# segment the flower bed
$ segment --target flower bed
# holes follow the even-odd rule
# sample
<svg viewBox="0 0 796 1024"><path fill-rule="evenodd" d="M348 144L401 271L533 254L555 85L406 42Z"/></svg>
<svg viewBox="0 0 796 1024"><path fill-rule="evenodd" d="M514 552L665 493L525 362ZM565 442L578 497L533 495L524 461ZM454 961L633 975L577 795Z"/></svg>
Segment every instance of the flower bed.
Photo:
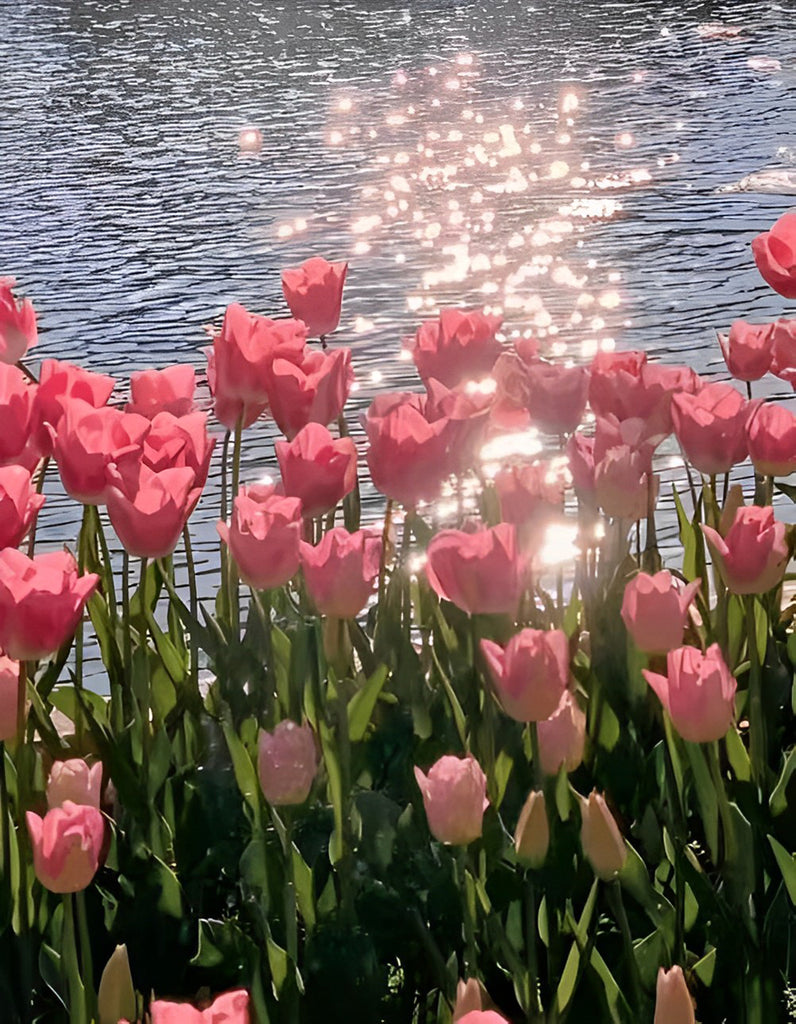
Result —
<svg viewBox="0 0 796 1024"><path fill-rule="evenodd" d="M419 328L411 351L426 390L379 396L363 417L369 480L387 501L379 524L360 524L360 456L343 413L352 380L350 350L326 346L337 327L347 267L314 258L282 278L291 319L272 320L231 305L207 355L214 416L225 428L216 606L200 607L192 570L184 587L171 556L181 544L192 567L189 525L215 452L205 413L194 409L195 373L182 365L132 375L127 406L110 405L113 379L46 358L35 375L20 362L37 340L34 308L0 284L0 827L0 996L4 1021L309 1022L691 1022L785 1020L796 964L796 715L794 612L782 592L794 539L772 508L773 489L795 496L781 478L796 470L796 417L783 406L752 400L751 382L769 372L796 381L796 321L734 326L720 342L730 371L748 390L702 380L689 368L650 363L642 352L599 353L588 368L550 363L527 338L511 349L499 341L499 317L450 309ZM683 557L664 570L657 545L655 450L673 433L687 462L675 495ZM84 513L74 552L37 552L35 526L49 465ZM791 213L753 243L758 268L780 294L796 298L796 221ZM274 446L281 484L240 485L245 429L268 413L286 437ZM543 453L483 461L490 438L532 427L545 439ZM574 538L572 575L545 589L545 544L565 527ZM84 629L97 635L110 698L83 685ZM434 530L427 511L447 487L450 528ZM731 473L751 457L756 493L744 495ZM115 572L105 534L110 526L125 551Z"/></svg>

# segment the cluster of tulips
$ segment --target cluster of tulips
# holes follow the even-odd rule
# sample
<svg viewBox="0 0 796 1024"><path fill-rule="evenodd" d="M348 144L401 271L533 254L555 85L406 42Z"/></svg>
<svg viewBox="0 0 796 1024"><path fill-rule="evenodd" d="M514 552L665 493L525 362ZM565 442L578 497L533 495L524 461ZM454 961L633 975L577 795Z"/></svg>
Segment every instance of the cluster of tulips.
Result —
<svg viewBox="0 0 796 1024"><path fill-rule="evenodd" d="M785 1018L796 959L796 715L794 608L782 596L793 540L771 505L775 489L793 496L783 478L796 470L796 416L781 404L752 399L751 383L769 372L796 386L796 319L755 326L738 320L719 340L733 383L704 381L691 368L651 363L643 352L600 352L588 367L549 361L527 335L510 347L500 340L501 319L485 311L443 310L407 343L425 390L379 395L352 436L344 411L354 379L350 349L328 347L339 322L347 265L313 258L282 276L290 317L272 320L231 304L206 353L212 413L223 433L218 592L213 609L198 602L188 521L202 496L215 448L191 366L132 373L126 405L110 404L116 380L49 358L34 373L24 361L38 338L33 306L0 281L0 947L3 1020L81 1024L375 1020L491 1024L574 1020L768 1023ZM657 449L677 442L686 467L675 501L683 550L682 563L663 569L656 539ZM50 463L84 514L74 551L36 552L36 518L55 479ZM796 214L787 214L752 245L761 274L782 295L796 298ZM268 416L285 437L274 444L279 483L240 481L244 431ZM85 618L100 644L109 697L83 685ZM575 537L570 560L551 573L545 539L567 524ZM379 523L360 523L360 485L387 499ZM746 496L730 474L748 458L754 467L755 493ZM109 555L108 526L122 548L121 567ZM173 555L184 549L187 581Z"/></svg>

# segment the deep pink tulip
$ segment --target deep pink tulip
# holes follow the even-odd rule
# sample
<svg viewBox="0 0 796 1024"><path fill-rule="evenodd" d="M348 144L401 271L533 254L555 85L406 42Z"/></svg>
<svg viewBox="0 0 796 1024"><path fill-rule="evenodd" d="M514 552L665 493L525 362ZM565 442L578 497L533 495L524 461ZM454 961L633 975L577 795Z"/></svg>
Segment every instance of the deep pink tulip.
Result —
<svg viewBox="0 0 796 1024"><path fill-rule="evenodd" d="M32 484L30 472L21 466L10 465L0 468L0 549L18 546L30 529L45 501L45 497L37 493Z"/></svg>
<svg viewBox="0 0 796 1024"><path fill-rule="evenodd" d="M595 466L594 493L597 503L608 516L634 521L646 517L648 511L649 487L653 488L653 505L657 497L658 485L657 477L651 477L647 456L627 445L610 448Z"/></svg>
<svg viewBox="0 0 796 1024"><path fill-rule="evenodd" d="M67 801L83 806L100 807L103 767L101 762L97 762L90 766L81 757L54 762L50 771L46 788L47 805L49 809L61 806Z"/></svg>
<svg viewBox="0 0 796 1024"><path fill-rule="evenodd" d="M743 320L737 320L731 326L728 335L718 334L719 343L728 369L732 376L742 381L753 381L762 378L768 371L771 365L773 353L773 324L751 324Z"/></svg>
<svg viewBox="0 0 796 1024"><path fill-rule="evenodd" d="M429 770L426 776L416 765L413 772L422 795L430 832L438 841L451 845L466 845L481 836L484 813L489 804L486 794L486 776L477 761L471 755L463 758L447 755L440 758Z"/></svg>
<svg viewBox="0 0 796 1024"><path fill-rule="evenodd" d="M461 979L457 982L456 997L452 1014L453 1024L457 1024L465 1015L474 1011L482 1012L485 998L487 998L486 992L481 982L474 978L470 978L465 981Z"/></svg>
<svg viewBox="0 0 796 1024"><path fill-rule="evenodd" d="M615 415L618 420L637 418L648 423L648 433L665 435L671 432L671 402L674 395L681 393L693 393L701 387L698 376L689 367L647 363L646 353L635 351L597 354L592 363L589 390L589 400L594 413L599 416Z"/></svg>
<svg viewBox="0 0 796 1024"><path fill-rule="evenodd" d="M227 309L221 331L215 336L212 349L208 350L208 379L214 398L214 410L217 419L230 430L235 429L240 418L244 427L249 426L264 412L268 404L268 381L273 362L278 358L299 363L303 356L307 336L306 325L301 321L293 319L276 321L249 313L245 308L233 303Z"/></svg>
<svg viewBox="0 0 796 1024"><path fill-rule="evenodd" d="M151 419L159 413L166 412L178 417L186 415L193 410L196 384L196 374L194 368L187 364L177 364L161 369L152 369L133 372L130 378L131 399L126 408L126 412L133 412Z"/></svg>
<svg viewBox="0 0 796 1024"><path fill-rule="evenodd" d="M544 362L540 360L527 368L528 395L528 409L532 423L546 433L560 435L572 433L580 424L585 409L589 384L589 369L582 366L568 366Z"/></svg>
<svg viewBox="0 0 796 1024"><path fill-rule="evenodd" d="M493 396L478 390L470 390L465 383L453 388L449 388L431 377L426 383L427 395L422 407L425 418L431 423L441 420L448 422L450 443L448 454L449 471L455 474L468 473L479 459L479 452L484 442L489 420Z"/></svg>
<svg viewBox="0 0 796 1024"><path fill-rule="evenodd" d="M92 372L70 363L46 358L41 364L38 387L36 391L34 413L38 443L43 454L52 454L53 434L64 414L64 408L70 399L80 399L95 409L105 406L113 392L116 382L112 377Z"/></svg>
<svg viewBox="0 0 796 1024"><path fill-rule="evenodd" d="M141 453L144 439L150 428L150 421L143 417L108 407L95 408L80 399L72 398L64 401L64 413L53 436L53 451L65 490L74 499L84 504L97 505L104 504L108 485L108 468L110 464Z"/></svg>
<svg viewBox="0 0 796 1024"><path fill-rule="evenodd" d="M341 315L342 297L348 266L347 262L331 263L320 257L311 257L296 268L282 270L282 288L284 296L293 317L305 323L309 336L323 338L337 329Z"/></svg>
<svg viewBox="0 0 796 1024"><path fill-rule="evenodd" d="M326 513L335 507L355 486L357 477L357 450L351 437L334 438L327 428L317 423L308 423L291 442L276 441L275 446L285 493L301 499L303 516L313 517Z"/></svg>
<svg viewBox="0 0 796 1024"><path fill-rule="evenodd" d="M42 455L35 406L37 386L31 383L18 367L0 362L0 466L15 464L20 465L29 470L33 469Z"/></svg>
<svg viewBox="0 0 796 1024"><path fill-rule="evenodd" d="M752 240L752 250L757 268L768 285L780 294L789 299L796 299L796 211L789 211L777 220L768 232L763 232Z"/></svg>
<svg viewBox="0 0 796 1024"><path fill-rule="evenodd" d="M569 440L565 450L574 489L579 499L590 503L594 501L594 485L595 463L594 455L595 445L595 437L589 437L577 431Z"/></svg>
<svg viewBox="0 0 796 1024"><path fill-rule="evenodd" d="M0 741L6 741L14 738L17 733L17 717L21 683L19 662L0 654Z"/></svg>
<svg viewBox="0 0 796 1024"><path fill-rule="evenodd" d="M97 574L78 575L76 562L69 552L63 551L38 555L31 559L13 547L0 551L0 648L10 657L20 661L38 660L54 653L72 636L82 615L85 604L100 582Z"/></svg>
<svg viewBox="0 0 796 1024"><path fill-rule="evenodd" d="M488 375L502 350L501 343L495 338L502 322L500 317L486 314L481 310L443 309L437 320L424 322L416 332L412 354L419 374L424 381L433 378L448 386L453 386L464 380L475 379Z"/></svg>
<svg viewBox="0 0 796 1024"><path fill-rule="evenodd" d="M243 486L235 499L230 523L219 522L216 529L231 553L243 581L258 590L270 589L283 586L299 569L299 544L301 532L301 503L299 499L276 494L274 486Z"/></svg>
<svg viewBox="0 0 796 1024"><path fill-rule="evenodd" d="M689 607L702 581L697 580L682 588L677 587L670 572L663 570L653 576L641 571L626 585L621 610L622 619L636 647L646 653L665 653L681 645Z"/></svg>
<svg viewBox="0 0 796 1024"><path fill-rule="evenodd" d="M538 722L546 719L555 712L569 681L569 649L567 636L562 630L541 630L525 628L511 638L505 648L488 639L481 639L480 647L497 695L505 712L519 722Z"/></svg>
<svg viewBox="0 0 796 1024"><path fill-rule="evenodd" d="M12 290L16 284L14 277L1 277L0 282L0 362L13 365L23 358L28 349L37 344L37 333L36 314L33 306L29 299L16 299Z"/></svg>
<svg viewBox="0 0 796 1024"><path fill-rule="evenodd" d="M351 364L351 349L341 348L328 353L306 350L300 364L284 359L275 359L269 373L267 387L271 414L280 430L291 440L303 427L312 422L326 426L336 420L342 412L354 379Z"/></svg>
<svg viewBox="0 0 796 1024"><path fill-rule="evenodd" d="M678 966L674 966L668 971L660 966L657 978L655 1011L653 1024L696 1024L694 1009L694 1004L689 992L682 969Z"/></svg>
<svg viewBox="0 0 796 1024"><path fill-rule="evenodd" d="M249 993L244 989L235 989L217 996L208 1007L202 1010L195 1008L192 1004L183 1002L173 1002L159 999L151 1002L150 1007L151 1024L251 1024Z"/></svg>
<svg viewBox="0 0 796 1024"><path fill-rule="evenodd" d="M368 529L350 533L343 527L337 527L325 533L320 543L314 547L303 540L300 544L301 563L308 591L317 609L321 614L343 619L355 617L364 607L374 591L379 573L383 542L381 536Z"/></svg>
<svg viewBox="0 0 796 1024"><path fill-rule="evenodd" d="M304 803L309 795L317 770L317 755L312 728L307 724L299 725L289 720L284 720L277 725L271 734L261 729L258 740L258 773L263 793L267 801L275 806L294 805Z"/></svg>
<svg viewBox="0 0 796 1024"><path fill-rule="evenodd" d="M526 571L522 560L518 554L516 529L513 524L501 523L494 527L470 532L458 530L444 530L435 535L428 546L425 570L429 583L438 597L449 601L470 614L504 614L515 615L526 583Z"/></svg>
<svg viewBox="0 0 796 1024"><path fill-rule="evenodd" d="M563 513L566 482L565 474L549 461L537 461L533 463L513 465L499 471L493 480L500 504L501 520L516 524L523 547L533 544L547 524Z"/></svg>
<svg viewBox="0 0 796 1024"><path fill-rule="evenodd" d="M141 457L143 463L156 472L169 468L188 467L194 472L195 481L189 496L188 505L190 513L195 508L206 482L215 441L207 432L207 414L198 411L179 416L164 411L156 414L151 421L151 428L144 439Z"/></svg>
<svg viewBox="0 0 796 1024"><path fill-rule="evenodd" d="M754 409L749 417L747 436L749 454L757 472L762 475L779 476L786 476L796 471L796 416L788 409L773 403L766 403Z"/></svg>
<svg viewBox="0 0 796 1024"><path fill-rule="evenodd" d="M409 508L413 508L421 501L437 498L443 482L450 474L452 467L450 451L453 435L451 420L444 416L431 422L426 418L422 396L403 393L378 397L371 403L364 421L369 443L367 460L374 486L383 494Z"/></svg>
<svg viewBox="0 0 796 1024"><path fill-rule="evenodd" d="M613 879L623 867L627 858L627 847L615 819L602 795L593 790L588 798L580 797L581 817L581 846L596 875L605 881Z"/></svg>
<svg viewBox="0 0 796 1024"><path fill-rule="evenodd" d="M49 810L43 819L33 812L27 812L26 819L33 849L34 868L37 878L45 888L55 893L73 893L85 889L92 881L98 869L104 839L105 823L102 814L96 807L76 804L67 800L62 806Z"/></svg>
<svg viewBox="0 0 796 1024"><path fill-rule="evenodd" d="M528 374L529 364L515 351L503 351L494 363L491 374L496 386L493 403L490 412L491 423L497 430L516 430L525 429L530 423L528 408L529 391Z"/></svg>
<svg viewBox="0 0 796 1024"><path fill-rule="evenodd" d="M169 468L156 472L144 464L127 461L116 467L111 465L108 470L109 485L106 492L107 509L110 521L124 549L132 556L142 558L163 558L173 553L189 517L196 479L193 470L188 467Z"/></svg>
<svg viewBox="0 0 796 1024"><path fill-rule="evenodd" d="M607 415L613 413L620 419L626 418L634 412L628 405L638 391L642 368L647 362L647 356L645 352L634 350L613 352L600 352L595 355L591 363L588 393L589 403L595 415Z"/></svg>
<svg viewBox="0 0 796 1024"><path fill-rule="evenodd" d="M772 324L772 349L771 372L775 375L788 382L792 387L796 387L796 319L787 319L781 318Z"/></svg>
<svg viewBox="0 0 796 1024"><path fill-rule="evenodd" d="M716 530L705 525L700 526L710 545L725 584L730 591L737 594L761 594L770 590L780 582L787 566L788 552L785 524L776 520L772 506L741 506L735 513L731 526L724 537Z"/></svg>
<svg viewBox="0 0 796 1024"><path fill-rule="evenodd" d="M713 644L704 653L689 645L667 653L667 676L643 669L645 678L669 714L675 729L686 740L697 743L719 740L726 734L734 719L734 700L737 682L727 666L717 644Z"/></svg>
<svg viewBox="0 0 796 1024"><path fill-rule="evenodd" d="M495 1011L489 1010L473 1010L458 1019L457 1024L510 1024L505 1018Z"/></svg>
<svg viewBox="0 0 796 1024"><path fill-rule="evenodd" d="M565 690L557 708L551 716L537 724L537 731L541 769L546 774L555 776L563 765L568 773L576 770L583 761L585 742L586 717L570 690Z"/></svg>
<svg viewBox="0 0 796 1024"><path fill-rule="evenodd" d="M729 472L732 466L743 461L748 453L746 428L750 405L733 386L722 383L706 384L697 394L679 393L672 400L672 415L675 433L687 459L698 471L708 476Z"/></svg>

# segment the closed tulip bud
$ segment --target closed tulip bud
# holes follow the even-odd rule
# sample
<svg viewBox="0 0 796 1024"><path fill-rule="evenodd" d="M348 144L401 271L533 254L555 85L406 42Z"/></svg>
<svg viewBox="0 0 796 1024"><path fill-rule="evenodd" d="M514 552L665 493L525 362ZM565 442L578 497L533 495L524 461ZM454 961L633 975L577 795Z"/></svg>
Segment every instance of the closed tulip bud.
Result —
<svg viewBox="0 0 796 1024"><path fill-rule="evenodd" d="M152 369L132 373L130 379L131 398L125 410L153 419L160 412L167 412L177 417L183 416L191 412L194 407L194 394L196 386L196 373L194 368L188 364L176 364L160 370Z"/></svg>
<svg viewBox="0 0 796 1024"><path fill-rule="evenodd" d="M682 970L678 965L667 971L661 966L658 973L656 988L656 998L654 1020L653 1024L695 1024L694 1005L689 992Z"/></svg>
<svg viewBox="0 0 796 1024"><path fill-rule="evenodd" d="M584 852L597 876L605 881L613 879L623 867L627 858L627 847L615 820L603 797L594 790L587 799L580 797L582 823L581 830L581 844Z"/></svg>
<svg viewBox="0 0 796 1024"><path fill-rule="evenodd" d="M557 708L569 680L569 649L567 636L562 630L538 630L526 628L511 638L505 648L487 639L481 640L481 649L499 700L508 715L520 722L537 722L548 718Z"/></svg>
<svg viewBox="0 0 796 1024"><path fill-rule="evenodd" d="M577 769L582 762L585 744L586 717L570 690L566 689L563 694L557 708L550 717L537 723L537 733L541 768L545 774L555 775L563 765L568 773Z"/></svg>
<svg viewBox="0 0 796 1024"><path fill-rule="evenodd" d="M68 800L78 805L92 806L99 809L100 802L103 768L101 761L89 766L83 759L75 758L62 761L56 761L51 768L46 789L47 804L50 809L61 806Z"/></svg>
<svg viewBox="0 0 796 1024"><path fill-rule="evenodd" d="M580 423L585 409L589 384L589 371L587 367L547 363L540 360L527 369L528 405L531 422L544 432L558 435L572 433Z"/></svg>
<svg viewBox="0 0 796 1024"><path fill-rule="evenodd" d="M776 520L771 506L745 506L738 508L726 536L722 537L714 528L702 525L702 530L711 548L725 584L730 591L737 594L763 594L779 584L787 566L789 552L786 538L785 524Z"/></svg>
<svg viewBox="0 0 796 1024"><path fill-rule="evenodd" d="M303 803L309 795L317 770L317 754L312 730L308 724L299 725L288 719L278 724L272 733L261 729L258 741L258 773L263 793L267 801L275 806L295 805Z"/></svg>
<svg viewBox="0 0 796 1024"><path fill-rule="evenodd" d="M422 795L429 827L433 836L442 843L453 845L467 845L482 835L483 813L489 804L486 794L486 776L477 761L471 755L464 758L447 755L440 758L430 769L427 776L416 766L414 774Z"/></svg>
<svg viewBox="0 0 796 1024"><path fill-rule="evenodd" d="M723 738L734 720L734 700L737 682L727 666L717 644L712 644L704 654L696 648L687 646L670 652L667 656L667 677L644 669L643 674L667 711L677 732L689 742L710 742Z"/></svg>
<svg viewBox="0 0 796 1024"><path fill-rule="evenodd" d="M137 1001L130 969L128 954L126 945L117 945L106 964L101 977L98 992L98 1008L99 1024L118 1024L122 1020L135 1021L137 1014Z"/></svg>
<svg viewBox="0 0 796 1024"><path fill-rule="evenodd" d="M458 1020L458 1024L510 1024L505 1018L495 1011L487 1010L474 1010L469 1012Z"/></svg>
<svg viewBox="0 0 796 1024"><path fill-rule="evenodd" d="M350 437L334 438L325 426L317 423L309 423L299 431L291 442L278 441L274 444L286 495L301 499L303 516L315 517L329 512L355 487L357 475L357 454L355 444Z"/></svg>
<svg viewBox="0 0 796 1024"><path fill-rule="evenodd" d="M448 386L453 386L463 380L482 377L489 374L503 347L495 336L502 323L501 317L486 314L480 310L468 311L457 309L444 309L437 320L425 322L416 333L412 355L419 374L424 381L433 378Z"/></svg>
<svg viewBox="0 0 796 1024"><path fill-rule="evenodd" d="M457 984L456 997L452 1017L454 1024L473 1011L482 1011L485 993L481 982L474 978L470 978L466 981L460 979Z"/></svg>
<svg viewBox="0 0 796 1024"><path fill-rule="evenodd" d="M748 424L748 445L750 457L758 474L776 476L786 476L796 471L796 417L791 411L773 403L768 403L756 408L750 416Z"/></svg>
<svg viewBox="0 0 796 1024"><path fill-rule="evenodd" d="M35 399L37 389L16 365L10 365L0 361L0 466L15 464L31 470L35 467L42 453L36 426Z"/></svg>
<svg viewBox="0 0 796 1024"><path fill-rule="evenodd" d="M197 1009L190 1003L178 1003L162 1000L154 1000L150 1005L151 1024L251 1024L249 993L243 989L235 989L217 996L210 1005L202 1010Z"/></svg>
<svg viewBox="0 0 796 1024"><path fill-rule="evenodd" d="M494 527L470 532L459 530L442 530L429 542L425 570L430 585L438 597L450 601L468 614L516 614L526 580L525 565L517 550L516 528L513 524L501 523Z"/></svg>
<svg viewBox="0 0 796 1024"><path fill-rule="evenodd" d="M37 492L32 484L30 471L18 465L0 466L0 550L7 547L17 547L28 533L45 501L45 497Z"/></svg>
<svg viewBox="0 0 796 1024"><path fill-rule="evenodd" d="M772 341L773 351L770 371L793 386L796 382L796 320L781 318L772 324Z"/></svg>
<svg viewBox="0 0 796 1024"><path fill-rule="evenodd" d="M14 738L17 732L17 717L21 683L19 662L0 654L0 741L4 741Z"/></svg>
<svg viewBox="0 0 796 1024"><path fill-rule="evenodd" d="M67 801L60 807L49 810L43 819L33 812L27 812L26 819L33 849L34 869L37 877L44 887L55 893L71 893L83 890L91 883L97 871L104 838L105 824L101 812L94 807L80 805Z"/></svg>
<svg viewBox="0 0 796 1024"><path fill-rule="evenodd" d="M217 522L217 530L232 555L242 580L256 589L272 589L283 585L298 571L301 522L301 503L298 499L277 494L273 486L253 486L241 487L233 503L231 523Z"/></svg>
<svg viewBox="0 0 796 1024"><path fill-rule="evenodd" d="M762 378L768 371L772 363L774 324L750 324L743 320L738 320L732 324L728 335L718 334L719 343L729 372L737 379L745 381L753 381Z"/></svg>
<svg viewBox="0 0 796 1024"><path fill-rule="evenodd" d="M300 541L300 555L303 573L310 596L321 614L341 619L354 618L364 608L375 589L379 573L382 550L382 537L373 531L361 530L350 534L344 527L337 527L325 533L320 543L314 547L304 541Z"/></svg>
<svg viewBox="0 0 796 1024"><path fill-rule="evenodd" d="M752 250L757 268L768 285L780 294L789 299L796 299L796 212L789 211L777 220L768 232L764 232L755 237L752 242Z"/></svg>
<svg viewBox="0 0 796 1024"><path fill-rule="evenodd" d="M550 832L544 793L540 791L530 791L519 817L515 833L515 848L518 861L528 867L535 869L540 868L546 859L550 840Z"/></svg>
<svg viewBox="0 0 796 1024"><path fill-rule="evenodd" d="M681 589L675 588L672 574L664 570L652 575L641 572L630 581L625 588L621 612L622 618L637 648L647 653L664 653L681 645L689 607L700 584L699 579Z"/></svg>
<svg viewBox="0 0 796 1024"><path fill-rule="evenodd" d="M351 349L341 348L328 353L306 350L300 362L296 363L286 359L277 359L272 363L267 384L270 412L281 431L291 440L309 423L317 423L325 426L336 420L342 412L354 379L351 363Z"/></svg>
<svg viewBox="0 0 796 1024"><path fill-rule="evenodd" d="M37 344L37 327L35 310L29 299L17 299L12 291L16 284L14 277L1 277L0 282L0 361L9 364L15 364L24 356L28 349Z"/></svg>
<svg viewBox="0 0 796 1024"><path fill-rule="evenodd" d="M648 511L650 485L653 489L652 504L657 499L658 478L653 476L650 484L649 460L646 455L624 444L608 449L605 454L595 465L594 484L596 502L608 516L630 520L637 520L646 517Z"/></svg>
<svg viewBox="0 0 796 1024"><path fill-rule="evenodd" d="M196 478L194 471L187 466L164 469L156 473L144 464L130 461L116 467L110 467L108 473L109 485L106 492L106 499L109 519L122 545L131 556L142 558L163 558L173 553L189 517Z"/></svg>
<svg viewBox="0 0 796 1024"><path fill-rule="evenodd" d="M323 338L337 329L341 313L342 297L348 266L347 262L331 263L321 257L311 257L296 268L289 268L282 271L282 287L284 296L293 317L305 323L309 336Z"/></svg>
<svg viewBox="0 0 796 1024"><path fill-rule="evenodd" d="M696 470L706 475L713 475L729 472L733 465L743 461L748 455L747 427L750 405L735 388L728 384L718 382L704 385L697 394L683 393L677 394L672 398L671 411L675 433L686 457Z"/></svg>

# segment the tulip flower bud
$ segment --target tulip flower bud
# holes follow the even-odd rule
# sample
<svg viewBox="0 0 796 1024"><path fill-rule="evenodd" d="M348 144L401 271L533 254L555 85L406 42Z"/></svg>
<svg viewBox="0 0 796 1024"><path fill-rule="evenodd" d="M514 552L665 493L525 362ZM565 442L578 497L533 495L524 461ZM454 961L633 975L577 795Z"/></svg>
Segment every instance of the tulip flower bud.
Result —
<svg viewBox="0 0 796 1024"><path fill-rule="evenodd" d="M675 728L682 737L691 742L711 742L724 736L732 723L734 716L734 699L738 683L726 664L717 644L712 644L704 654L696 648L687 646L669 652L667 656L667 676L646 670L642 671L646 680L656 693L669 714Z"/></svg>
<svg viewBox="0 0 796 1024"><path fill-rule="evenodd" d="M667 971L660 967L657 978L655 1011L653 1024L695 1024L694 1006L682 970L678 965Z"/></svg>
<svg viewBox="0 0 796 1024"><path fill-rule="evenodd" d="M98 991L98 1008L99 1024L117 1024L122 1018L133 1022L137 1017L137 1001L130 969L128 954L126 945L117 945L102 973Z"/></svg>
<svg viewBox="0 0 796 1024"><path fill-rule="evenodd" d="M481 836L483 815L489 802L486 796L486 776L477 761L471 756L463 758L452 756L443 756L430 769L427 776L416 766L414 770L416 779L422 794L430 831L439 842L454 845L466 845Z"/></svg>
<svg viewBox="0 0 796 1024"><path fill-rule="evenodd" d="M796 212L788 211L776 221L769 231L761 233L752 240L752 252L759 272L769 286L786 298L796 298Z"/></svg>
<svg viewBox="0 0 796 1024"><path fill-rule="evenodd" d="M518 860L526 866L535 869L540 868L546 859L550 838L550 833L544 793L540 791L530 791L519 817L515 833L515 848Z"/></svg>
<svg viewBox="0 0 796 1024"><path fill-rule="evenodd" d="M342 295L348 267L347 262L331 263L321 257L311 257L296 268L289 268L282 271L282 284L283 294L293 316L306 324L309 336L322 338L337 329L341 313Z"/></svg>
<svg viewBox="0 0 796 1024"><path fill-rule="evenodd" d="M103 768L102 763L98 762L90 767L80 757L63 761L56 761L51 768L46 790L48 808L60 807L68 800L78 805L91 806L99 809Z"/></svg>
<svg viewBox="0 0 796 1024"><path fill-rule="evenodd" d="M309 795L317 770L317 757L312 728L307 724L300 726L288 719L278 723L272 734L261 729L258 744L258 772L265 799L274 806L294 805L303 803Z"/></svg>
<svg viewBox="0 0 796 1024"><path fill-rule="evenodd" d="M565 690L558 707L548 719L537 723L537 732L541 767L544 773L550 775L556 774L563 765L568 773L577 769L583 760L585 741L586 717L570 690Z"/></svg>
<svg viewBox="0 0 796 1024"><path fill-rule="evenodd" d="M508 1024L508 1020L495 1011L489 1011L473 1010L458 1020L458 1024Z"/></svg>
<svg viewBox="0 0 796 1024"><path fill-rule="evenodd" d="M701 524L702 530L711 548L726 586L733 594L762 594L776 586L781 580L787 566L788 552L785 524L775 519L773 510L770 506L762 507L752 505L738 508L725 538L712 528Z"/></svg>
<svg viewBox="0 0 796 1024"><path fill-rule="evenodd" d="M546 720L557 709L569 679L569 648L567 635L561 630L538 630L526 628L511 638L505 648L487 639L481 640L481 650L498 697L505 712L517 721L529 722Z"/></svg>
<svg viewBox="0 0 796 1024"><path fill-rule="evenodd" d="M217 996L215 1000L203 1010L198 1010L189 1003L178 1003L162 1000L155 1000L150 1005L151 1024L250 1024L250 999L246 989L235 989Z"/></svg>
<svg viewBox="0 0 796 1024"><path fill-rule="evenodd" d="M7 364L14 364L21 360L28 349L37 344L37 331L36 314L30 299L19 299L15 297L12 290L17 283L13 277L0 277L0 361Z"/></svg>
<svg viewBox="0 0 796 1024"><path fill-rule="evenodd" d="M0 741L5 741L15 737L17 730L17 716L20 686L20 663L0 654Z"/></svg>
<svg viewBox="0 0 796 1024"><path fill-rule="evenodd" d="M482 983L474 978L469 978L466 982L461 978L457 984L456 997L452 1017L454 1024L473 1011L483 1011L484 991Z"/></svg>
<svg viewBox="0 0 796 1024"><path fill-rule="evenodd" d="M49 810L44 819L32 812L27 812L26 819L31 841L36 876L44 887L55 893L71 893L83 890L90 884L98 868L105 832L105 823L100 811L93 807L78 805L68 801L60 807Z"/></svg>
<svg viewBox="0 0 796 1024"><path fill-rule="evenodd" d="M582 822L581 833L581 845L595 873L605 881L612 880L622 868L627 858L627 848L618 826L603 797L594 790L587 798L580 797Z"/></svg>
<svg viewBox="0 0 796 1024"><path fill-rule="evenodd" d="M698 579L681 590L675 587L671 573L665 570L652 575L641 572L626 585L620 614L638 650L650 653L663 653L681 645L689 607L701 583Z"/></svg>

